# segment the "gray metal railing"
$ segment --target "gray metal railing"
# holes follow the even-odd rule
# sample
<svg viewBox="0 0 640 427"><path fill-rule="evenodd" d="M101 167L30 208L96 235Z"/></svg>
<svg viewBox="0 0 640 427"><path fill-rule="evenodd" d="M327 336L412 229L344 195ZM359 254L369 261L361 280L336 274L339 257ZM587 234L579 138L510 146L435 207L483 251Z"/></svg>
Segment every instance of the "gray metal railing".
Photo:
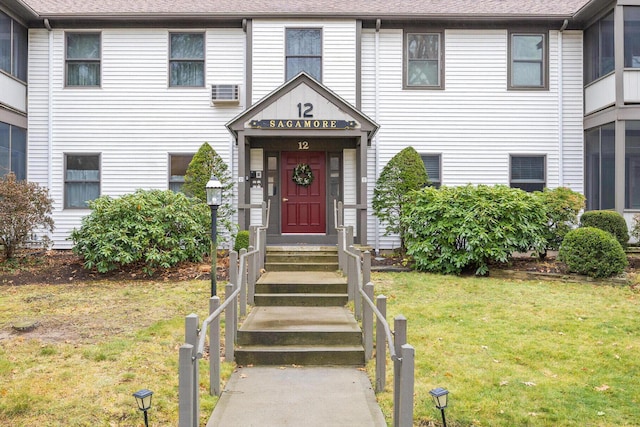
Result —
<svg viewBox="0 0 640 427"><path fill-rule="evenodd" d="M354 247L353 226L343 226L343 203L335 201L334 206L335 227L338 233L338 249L339 267L347 277L349 300L354 302L354 310L356 318L362 321L363 341L366 360L372 359L374 344L373 322L376 318L375 345L376 350L375 381L375 392L384 391L386 384L386 357L385 345L388 349L390 358L394 364L393 405L394 410L393 419L393 427L411 427L413 423L415 352L413 345L407 344L407 319L401 315L394 317L394 330L392 331L386 319L386 296L379 295L374 304L374 286L371 280L371 255L369 251L362 252Z"/></svg>
<svg viewBox="0 0 640 427"><path fill-rule="evenodd" d="M256 282L264 265L266 250L266 232L270 208L269 204L263 203L263 226L250 226L250 243L254 243L248 250L242 249L238 261L238 254L232 250L229 255L229 282L225 288L225 300L222 304L218 296L211 297L209 301L209 315L199 328L199 317L195 314L187 315L185 321L185 344L179 348L179 427L196 427L199 423L200 408L199 389L199 360L203 358L206 338L207 327L209 331L209 367L210 395L221 396L220 370L221 362L220 354L221 348L220 316L225 312L225 361L234 361L234 346L236 342L240 316L246 315L247 303L253 304Z"/></svg>

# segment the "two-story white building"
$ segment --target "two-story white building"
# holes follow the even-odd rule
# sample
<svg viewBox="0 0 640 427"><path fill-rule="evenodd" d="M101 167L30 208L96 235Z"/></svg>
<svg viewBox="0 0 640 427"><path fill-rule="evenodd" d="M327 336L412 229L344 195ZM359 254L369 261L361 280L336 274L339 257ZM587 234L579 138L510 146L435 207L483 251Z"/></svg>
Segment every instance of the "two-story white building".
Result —
<svg viewBox="0 0 640 427"><path fill-rule="evenodd" d="M421 154L434 185L503 184L530 190L565 186L585 194L589 209L617 209L629 220L640 208L640 0L551 0L361 1L342 3L334 0L241 2L210 0L194 2L0 0L0 175L9 171L49 188L55 203L55 248L69 248L68 234L88 212L87 201L102 195L118 196L140 188L179 189L189 161L202 143L208 142L229 165L236 184L234 201L241 229L258 220L261 201L271 200L269 243L334 243L333 200L345 203L345 223L356 226L356 240L384 250L398 245L395 236L383 236L384 228L371 213L373 185L387 161L404 147L412 146ZM314 179L309 186L296 183L291 177L303 165L309 165Z"/></svg>

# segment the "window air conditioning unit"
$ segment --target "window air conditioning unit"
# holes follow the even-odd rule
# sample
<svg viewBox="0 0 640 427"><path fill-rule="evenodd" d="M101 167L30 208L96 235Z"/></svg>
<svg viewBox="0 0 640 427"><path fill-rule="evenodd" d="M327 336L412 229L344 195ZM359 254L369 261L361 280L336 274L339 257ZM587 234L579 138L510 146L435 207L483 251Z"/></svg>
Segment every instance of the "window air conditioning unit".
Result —
<svg viewBox="0 0 640 427"><path fill-rule="evenodd" d="M211 100L212 104L238 104L240 100L239 95L239 85L235 84L219 84L217 85L212 85Z"/></svg>

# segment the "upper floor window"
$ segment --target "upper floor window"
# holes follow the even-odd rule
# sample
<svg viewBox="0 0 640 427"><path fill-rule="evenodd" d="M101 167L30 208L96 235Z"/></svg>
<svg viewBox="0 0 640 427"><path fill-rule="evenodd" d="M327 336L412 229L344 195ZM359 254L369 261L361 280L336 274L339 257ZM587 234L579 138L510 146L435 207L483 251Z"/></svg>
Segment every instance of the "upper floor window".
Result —
<svg viewBox="0 0 640 427"><path fill-rule="evenodd" d="M512 155L510 159L510 186L513 188L519 188L528 192L537 191L542 191L546 185L545 174L545 156L541 155Z"/></svg>
<svg viewBox="0 0 640 427"><path fill-rule="evenodd" d="M640 7L635 6L624 6L624 43L625 67L632 68L640 68Z"/></svg>
<svg viewBox="0 0 640 427"><path fill-rule="evenodd" d="M96 87L101 85L101 37L100 33L66 33L66 53L65 57L66 67L66 86L87 86Z"/></svg>
<svg viewBox="0 0 640 427"><path fill-rule="evenodd" d="M538 88L545 88L546 84L546 50L546 38L544 34L524 34L512 33L509 38L510 44L510 61L509 88L521 88L525 89Z"/></svg>
<svg viewBox="0 0 640 427"><path fill-rule="evenodd" d="M441 184L441 154L420 154L426 169L429 181L430 181L432 186L436 188L440 188Z"/></svg>
<svg viewBox="0 0 640 427"><path fill-rule="evenodd" d="M27 81L28 34L28 30L5 14L0 11L0 69L14 76L23 81Z"/></svg>
<svg viewBox="0 0 640 427"><path fill-rule="evenodd" d="M22 180L26 179L26 130L9 124L0 122L0 178L11 172L15 174L17 180Z"/></svg>
<svg viewBox="0 0 640 427"><path fill-rule="evenodd" d="M322 77L322 33L321 29L288 28L286 31L286 78L287 81L304 71L316 80L321 81Z"/></svg>
<svg viewBox="0 0 640 427"><path fill-rule="evenodd" d="M169 86L203 87L205 80L205 37L204 33L170 33L170 40L169 71Z"/></svg>
<svg viewBox="0 0 640 427"><path fill-rule="evenodd" d="M584 66L585 68L584 73L585 85L613 71L614 69L614 20L613 11L585 30L584 35Z"/></svg>
<svg viewBox="0 0 640 427"><path fill-rule="evenodd" d="M442 38L441 33L407 33L405 43L405 87L410 88L442 88L442 72L441 55Z"/></svg>
<svg viewBox="0 0 640 427"><path fill-rule="evenodd" d="M65 154L65 162L64 205L65 208L88 208L88 202L95 199L100 196L100 154Z"/></svg>
<svg viewBox="0 0 640 427"><path fill-rule="evenodd" d="M169 189L175 192L181 192L185 181L186 172L194 154L171 154L169 158L170 167L169 184Z"/></svg>

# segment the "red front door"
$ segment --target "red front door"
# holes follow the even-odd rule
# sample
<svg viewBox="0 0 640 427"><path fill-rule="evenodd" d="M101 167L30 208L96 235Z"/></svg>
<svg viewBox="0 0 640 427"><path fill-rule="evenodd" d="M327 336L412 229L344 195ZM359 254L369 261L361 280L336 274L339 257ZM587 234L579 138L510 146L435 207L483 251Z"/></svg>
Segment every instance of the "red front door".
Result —
<svg viewBox="0 0 640 427"><path fill-rule="evenodd" d="M313 152L300 151L296 152L282 152L281 172L282 202L281 210L282 216L282 233L325 234L326 230L325 156L325 152ZM293 178L297 167L299 171L305 169L303 165L308 165L311 170L312 181L308 186L297 182ZM304 175L299 173L298 179L300 182Z"/></svg>

